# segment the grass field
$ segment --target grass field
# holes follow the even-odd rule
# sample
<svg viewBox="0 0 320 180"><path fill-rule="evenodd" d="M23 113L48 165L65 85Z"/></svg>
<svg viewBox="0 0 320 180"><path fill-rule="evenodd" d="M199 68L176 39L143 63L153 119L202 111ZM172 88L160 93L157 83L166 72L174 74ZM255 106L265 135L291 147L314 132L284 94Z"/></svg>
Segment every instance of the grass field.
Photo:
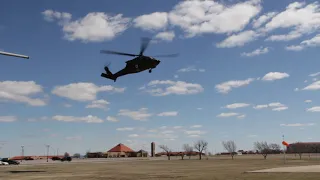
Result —
<svg viewBox="0 0 320 180"><path fill-rule="evenodd" d="M43 165L36 165L38 164L4 167L0 167L0 180L40 180L44 179L51 180L89 180L136 179L189 179L232 180L300 180L302 179L319 180L320 173L246 173L246 171L257 170L269 168L289 166L316 165L320 165L320 159L313 157L310 160L308 156L304 156L302 160L299 160L299 157L289 156L285 165L281 156L277 155L269 156L265 161L261 155L251 155L249 156L238 156L233 160L229 157L210 157L207 161L206 157L202 160L192 159L179 160L179 158L174 157L169 161L164 159L162 160L138 160L90 162L90 160L76 161L69 163L50 163Z"/></svg>

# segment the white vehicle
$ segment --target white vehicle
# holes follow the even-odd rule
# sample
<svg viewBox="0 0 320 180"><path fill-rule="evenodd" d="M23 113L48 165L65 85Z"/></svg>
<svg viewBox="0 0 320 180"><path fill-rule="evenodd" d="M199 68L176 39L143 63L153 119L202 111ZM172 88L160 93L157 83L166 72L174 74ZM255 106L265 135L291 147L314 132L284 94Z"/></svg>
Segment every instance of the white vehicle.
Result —
<svg viewBox="0 0 320 180"><path fill-rule="evenodd" d="M9 165L9 163L0 161L0 165Z"/></svg>

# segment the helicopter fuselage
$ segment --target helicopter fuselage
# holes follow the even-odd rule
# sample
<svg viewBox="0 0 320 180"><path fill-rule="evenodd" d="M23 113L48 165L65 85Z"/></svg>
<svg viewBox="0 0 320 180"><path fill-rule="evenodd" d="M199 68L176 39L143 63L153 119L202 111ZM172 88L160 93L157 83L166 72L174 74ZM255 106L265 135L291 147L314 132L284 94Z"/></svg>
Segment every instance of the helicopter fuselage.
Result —
<svg viewBox="0 0 320 180"><path fill-rule="evenodd" d="M105 67L106 74L102 73L101 76L107 78L111 79L115 81L118 77L123 76L129 74L138 73L147 70L149 70L149 73L151 73L153 68L154 69L159 65L160 61L152 57L146 56L140 56L130 60L126 61L126 67L121 70L115 73L116 74L111 73L111 72L108 67Z"/></svg>

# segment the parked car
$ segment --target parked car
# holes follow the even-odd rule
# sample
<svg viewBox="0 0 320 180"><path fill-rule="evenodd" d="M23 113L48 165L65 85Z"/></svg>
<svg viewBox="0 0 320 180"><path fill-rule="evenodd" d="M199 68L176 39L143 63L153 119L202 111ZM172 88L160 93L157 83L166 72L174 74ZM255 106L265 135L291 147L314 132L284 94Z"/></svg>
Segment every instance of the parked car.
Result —
<svg viewBox="0 0 320 180"><path fill-rule="evenodd" d="M6 158L4 159L3 159L0 161L8 163L9 165L13 164L14 165L18 165L21 163L19 162L14 160L10 160Z"/></svg>
<svg viewBox="0 0 320 180"><path fill-rule="evenodd" d="M1 161L0 160L0 165L9 165L9 163Z"/></svg>

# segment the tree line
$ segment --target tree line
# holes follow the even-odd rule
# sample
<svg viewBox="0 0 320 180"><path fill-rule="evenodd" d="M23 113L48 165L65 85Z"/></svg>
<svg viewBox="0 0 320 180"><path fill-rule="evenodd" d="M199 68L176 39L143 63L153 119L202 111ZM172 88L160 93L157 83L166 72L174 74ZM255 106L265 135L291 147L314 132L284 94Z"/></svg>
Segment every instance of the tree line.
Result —
<svg viewBox="0 0 320 180"><path fill-rule="evenodd" d="M193 145L185 144L182 146L183 152L179 152L179 156L180 155L182 160L183 160L185 156L189 156L189 160L193 154L194 156L194 152L198 153L200 161L202 158L203 152L206 152L208 146L208 142L204 140L199 140L193 143ZM264 159L267 159L268 154L279 154L284 152L279 144L273 143L268 143L265 141L258 142L260 141L258 141L253 143L255 149L257 153L262 155ZM302 153L316 153L320 152L320 144L311 144L299 143L295 143L293 144L287 148L287 153L292 153L299 154L301 160L301 158ZM222 145L231 157L233 160L235 155L237 154L237 146L235 142L231 140L229 141L224 141L223 140ZM164 145L160 145L159 148L163 150L166 154L168 156L168 160L170 160L170 156L174 153L172 151L168 146Z"/></svg>

